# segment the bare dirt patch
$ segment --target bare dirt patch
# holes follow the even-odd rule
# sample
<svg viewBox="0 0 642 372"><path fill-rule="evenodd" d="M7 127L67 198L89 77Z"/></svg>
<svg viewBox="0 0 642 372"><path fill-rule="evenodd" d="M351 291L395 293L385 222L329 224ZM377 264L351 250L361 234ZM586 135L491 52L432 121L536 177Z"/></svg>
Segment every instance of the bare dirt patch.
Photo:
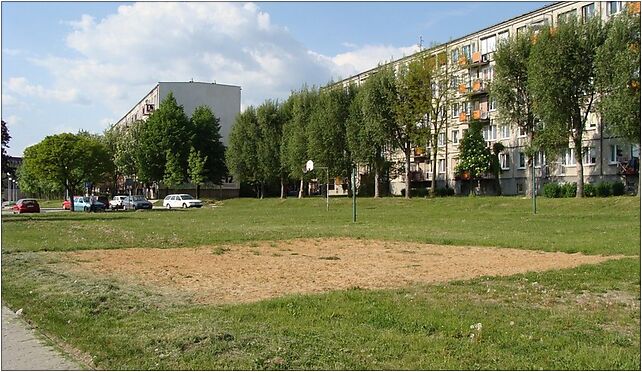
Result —
<svg viewBox="0 0 642 372"><path fill-rule="evenodd" d="M481 276L509 275L526 272L568 268L584 264L593 264L620 257L590 256L577 253L573 254L497 248L450 246L337 238L333 239L314 239L253 243L246 245L222 245L193 248L159 249L136 248L113 250L96 250L65 253L76 269L103 277L109 277L166 290L191 294L195 301L203 303L226 303L249 302L296 293L314 293L358 287L366 289L396 288L421 283L431 283L475 278Z"/></svg>

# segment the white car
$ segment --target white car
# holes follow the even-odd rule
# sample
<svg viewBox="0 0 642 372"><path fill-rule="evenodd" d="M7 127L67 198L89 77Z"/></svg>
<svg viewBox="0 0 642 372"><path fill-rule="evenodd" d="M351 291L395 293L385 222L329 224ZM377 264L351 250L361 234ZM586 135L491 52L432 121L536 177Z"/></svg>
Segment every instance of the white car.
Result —
<svg viewBox="0 0 642 372"><path fill-rule="evenodd" d="M114 210L117 209L122 209L123 207L123 203L124 199L128 196L124 195L118 195L113 197L113 199L109 201L109 205L110 209Z"/></svg>
<svg viewBox="0 0 642 372"><path fill-rule="evenodd" d="M175 208L188 208L195 207L199 208L203 206L203 201L194 198L188 194L170 194L165 197L163 201L163 205L168 209Z"/></svg>

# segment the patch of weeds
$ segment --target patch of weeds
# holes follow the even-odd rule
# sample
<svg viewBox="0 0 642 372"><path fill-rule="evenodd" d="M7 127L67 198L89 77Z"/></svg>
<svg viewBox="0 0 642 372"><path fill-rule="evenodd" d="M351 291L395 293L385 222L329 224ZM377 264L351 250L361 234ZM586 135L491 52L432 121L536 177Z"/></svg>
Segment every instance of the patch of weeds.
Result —
<svg viewBox="0 0 642 372"><path fill-rule="evenodd" d="M324 260L340 260L340 258L336 256L321 256L323 257L319 257L319 259Z"/></svg>
<svg viewBox="0 0 642 372"><path fill-rule="evenodd" d="M269 246L273 248L277 248L278 247L277 243L273 242L271 242L270 241Z"/></svg>
<svg viewBox="0 0 642 372"><path fill-rule="evenodd" d="M250 241L249 246L255 248L259 246L259 244L255 242L251 242Z"/></svg>
<svg viewBox="0 0 642 372"><path fill-rule="evenodd" d="M218 246L213 249L212 250L212 254L217 255L221 255L225 253L230 251L231 249L227 247L222 246Z"/></svg>
<svg viewBox="0 0 642 372"><path fill-rule="evenodd" d="M293 255L298 255L300 254L296 252L293 252L289 254L295 256Z"/></svg>
<svg viewBox="0 0 642 372"><path fill-rule="evenodd" d="M280 257L283 255L278 253L274 253L270 256L276 257Z"/></svg>
<svg viewBox="0 0 642 372"><path fill-rule="evenodd" d="M252 249L254 250L251 250L252 254L256 256L257 256L261 255L260 251L256 249Z"/></svg>

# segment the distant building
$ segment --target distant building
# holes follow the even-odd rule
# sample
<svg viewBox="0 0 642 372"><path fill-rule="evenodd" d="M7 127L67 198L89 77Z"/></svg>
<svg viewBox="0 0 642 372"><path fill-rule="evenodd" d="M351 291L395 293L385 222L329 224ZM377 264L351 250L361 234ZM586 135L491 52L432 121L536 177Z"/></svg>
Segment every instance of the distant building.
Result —
<svg viewBox="0 0 642 372"><path fill-rule="evenodd" d="M227 145L230 132L236 117L240 112L241 86L189 81L191 82L160 82L116 123L115 127L126 126L138 120L147 120L151 113L155 111L171 91L178 105L182 105L185 113L190 118L196 108L203 105L209 107L220 121L222 142ZM201 195L208 197L220 197L225 198L238 197L240 187L239 183L228 177L221 186L206 184L201 187ZM151 198L161 198L168 194L186 192L195 192L195 186L187 183L176 188L169 189L162 185L156 184L143 189L141 185L134 185L135 192L145 194ZM117 183L120 190L124 189L125 179L123 178Z"/></svg>
<svg viewBox="0 0 642 372"><path fill-rule="evenodd" d="M174 96L178 104L183 106L184 111L189 118L197 107L203 105L209 107L220 120L222 142L227 144L232 125L236 117L240 112L241 87L214 83L196 82L160 82L117 122L116 126L126 125L137 120L146 120L153 111L158 108L160 103L171 92Z"/></svg>

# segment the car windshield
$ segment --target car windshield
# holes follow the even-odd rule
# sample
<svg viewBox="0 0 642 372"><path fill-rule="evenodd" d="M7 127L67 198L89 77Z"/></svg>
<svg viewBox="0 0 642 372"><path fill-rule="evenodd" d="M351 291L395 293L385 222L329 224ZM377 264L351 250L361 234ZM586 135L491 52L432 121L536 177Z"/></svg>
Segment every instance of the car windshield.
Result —
<svg viewBox="0 0 642 372"><path fill-rule="evenodd" d="M182 194L181 196L182 200L192 200L195 199L191 196L187 194Z"/></svg>
<svg viewBox="0 0 642 372"><path fill-rule="evenodd" d="M134 201L145 201L145 198L142 196L138 195L136 196L132 196L131 200L132 199Z"/></svg>

